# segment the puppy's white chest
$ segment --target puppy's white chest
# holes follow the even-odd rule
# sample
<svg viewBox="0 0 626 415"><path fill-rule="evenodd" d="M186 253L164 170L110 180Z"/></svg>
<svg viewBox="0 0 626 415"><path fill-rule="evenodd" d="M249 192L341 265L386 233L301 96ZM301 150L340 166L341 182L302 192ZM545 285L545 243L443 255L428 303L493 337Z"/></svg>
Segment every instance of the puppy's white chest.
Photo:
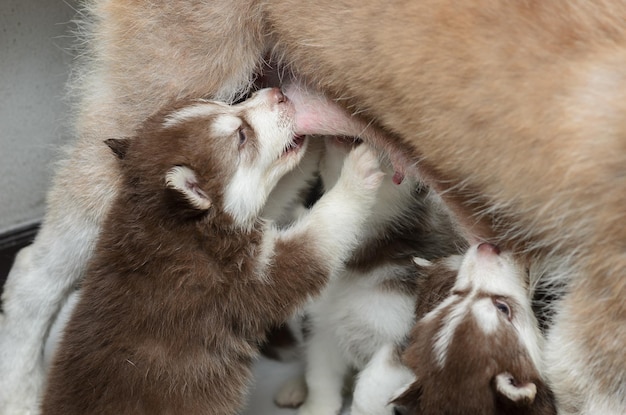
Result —
<svg viewBox="0 0 626 415"><path fill-rule="evenodd" d="M401 341L409 330L414 321L415 300L410 296L381 288L376 280L370 276L363 274L350 278L342 278L333 282L327 287L318 300L310 306L309 312L315 323L316 330L324 330L341 351L345 359L357 369L362 369L376 351L386 344Z"/></svg>

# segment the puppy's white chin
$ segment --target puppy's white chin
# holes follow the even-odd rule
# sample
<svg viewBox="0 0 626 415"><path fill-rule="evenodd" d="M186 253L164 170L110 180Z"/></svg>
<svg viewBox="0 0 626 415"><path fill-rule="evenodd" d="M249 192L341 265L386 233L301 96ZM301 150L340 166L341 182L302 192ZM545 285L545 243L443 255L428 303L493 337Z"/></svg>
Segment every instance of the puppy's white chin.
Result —
<svg viewBox="0 0 626 415"><path fill-rule="evenodd" d="M308 147L308 139L304 136L299 136L294 139L294 144L286 149L276 161L273 166L271 175L278 181L283 176L295 168L300 162L304 156Z"/></svg>

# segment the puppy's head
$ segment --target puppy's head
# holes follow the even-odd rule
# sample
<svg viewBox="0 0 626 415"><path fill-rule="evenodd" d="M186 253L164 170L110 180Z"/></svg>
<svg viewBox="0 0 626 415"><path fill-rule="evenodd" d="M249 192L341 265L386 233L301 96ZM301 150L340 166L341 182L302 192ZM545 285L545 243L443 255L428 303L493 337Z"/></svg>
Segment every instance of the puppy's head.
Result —
<svg viewBox="0 0 626 415"><path fill-rule="evenodd" d="M142 193L146 202L152 201L170 207L175 206L181 214L199 214L208 212L226 217L233 226L246 228L251 225L266 201L267 196L282 176L295 167L302 157L306 146L304 138L293 135L294 107L278 88L260 90L249 99L236 105L207 101L187 101L160 112L147 121L132 140L106 140L121 162L127 185L133 187L134 192Z"/></svg>
<svg viewBox="0 0 626 415"><path fill-rule="evenodd" d="M417 380L394 401L404 409L396 412L411 414L555 414L551 392L540 378L541 366L540 357L541 339L530 303L526 282L525 269L518 264L510 254L501 252L494 245L482 244L471 247L461 260L443 262L447 275L454 275L454 284L447 284L448 294L442 294L440 301L428 301L433 307L421 314L413 330L411 342L404 355L405 362L415 374ZM422 260L418 265L426 280L434 281L441 276L442 263L432 265ZM425 292L423 296L433 296L432 292ZM432 284L441 287L447 286L437 282Z"/></svg>

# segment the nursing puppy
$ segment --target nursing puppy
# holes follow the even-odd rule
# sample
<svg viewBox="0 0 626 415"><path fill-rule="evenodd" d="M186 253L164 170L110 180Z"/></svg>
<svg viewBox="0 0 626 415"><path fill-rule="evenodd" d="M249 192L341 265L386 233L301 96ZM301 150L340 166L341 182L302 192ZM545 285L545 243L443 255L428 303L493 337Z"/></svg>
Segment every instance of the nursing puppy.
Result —
<svg viewBox="0 0 626 415"><path fill-rule="evenodd" d="M626 313L624 276L626 227L615 225L623 222L626 193L624 170L626 163L626 4L625 0L529 2L426 0L393 4L379 0L337 2L329 0L214 0L210 2L89 0L83 10L80 42L87 47L70 87L76 98L76 136L80 138L60 163L49 195L46 217L35 243L20 254L5 286L0 331L0 413L35 412L43 376L41 351L48 329L70 293L81 278L103 218L117 192L119 172L101 142L107 138L130 136L147 116L176 97L187 96L232 100L248 90L269 49L294 72L363 117L392 133L383 141L368 141L391 152L398 170L417 166L460 217L469 237L494 236L491 240L526 254L537 266L542 284L565 286L565 295L554 304L555 317L548 334L546 355L548 374L561 413L623 414L626 407Z"/></svg>
<svg viewBox="0 0 626 415"><path fill-rule="evenodd" d="M547 379L554 390L560 414L622 414L626 412L626 283L626 226L615 226L626 218L626 45L626 1L620 0L593 2L505 2L494 0L451 1L431 0L399 3L394 6L378 0L360 2L270 1L266 11L277 50L293 71L360 114L394 133L384 144L419 164L415 165L457 213L472 241L485 237L504 248L523 253L538 270L531 283L555 287L554 318L548 330L545 354Z"/></svg>
<svg viewBox="0 0 626 415"><path fill-rule="evenodd" d="M106 141L119 159L121 174L120 190L105 220L75 308L53 362L42 407L43 414L234 414L241 408L251 377L250 368L267 328L288 318L309 296L317 294L355 246L382 177L376 156L362 146L349 155L338 183L309 212L284 231L258 216L275 183L299 162L307 145L303 138L293 135L294 107L278 89L265 89L237 106L200 101L151 117L139 130L135 138Z"/></svg>
<svg viewBox="0 0 626 415"><path fill-rule="evenodd" d="M410 415L458 414L477 415L556 414L552 393L542 380L544 369L541 354L542 340L532 308L524 268L508 253L503 253L495 246L488 244L473 245L463 257L456 256L432 263L419 258L417 262L421 275L416 312L417 322L412 331L409 345L404 354L404 362L413 372L416 379L394 402L405 405L394 412Z"/></svg>
<svg viewBox="0 0 626 415"><path fill-rule="evenodd" d="M438 198L409 176L399 184L388 160L382 160L382 169L386 174L383 183L377 192L373 212L365 223L361 240L341 272L306 308L306 338L305 342L306 382L296 378L288 381L275 397L279 406L301 406L298 414L313 414L326 415L339 413L343 402L342 390L345 379L353 369L362 374L357 377L351 411L351 415L382 414L388 405L393 392L404 383L397 383L394 371L379 371L374 356L383 348L392 348L404 341L414 322L416 280L413 257L417 255L430 259L451 255L458 252L464 245L448 213ZM354 144L344 139L330 137L325 139L326 150L321 160L320 173L324 189L331 190L339 178L344 161ZM383 388L389 390L388 394L380 393ZM382 396L376 403L374 396Z"/></svg>

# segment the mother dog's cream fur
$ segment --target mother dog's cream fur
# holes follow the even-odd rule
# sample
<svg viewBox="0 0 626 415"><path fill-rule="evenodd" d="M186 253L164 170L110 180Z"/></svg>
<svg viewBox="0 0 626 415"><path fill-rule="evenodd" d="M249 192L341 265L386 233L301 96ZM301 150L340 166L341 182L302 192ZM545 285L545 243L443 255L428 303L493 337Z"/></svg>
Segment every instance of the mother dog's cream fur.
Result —
<svg viewBox="0 0 626 415"><path fill-rule="evenodd" d="M50 324L72 288L79 280L102 218L116 190L118 172L102 141L109 138L130 136L141 121L171 99L184 96L232 99L247 89L266 52L271 51L301 77L389 131L394 148L409 152L437 189L444 190L457 211L466 213L464 224L478 223L470 232L516 250L539 262L555 283L568 283L567 295L559 302L544 357L560 413L619 414L626 412L626 307L625 303L626 231L624 225L626 198L626 0L567 1L425 0L411 2L371 0L239 0L191 1L100 0L87 3L87 60L72 83L78 95L76 130L78 140L61 163L48 199L49 208L41 231L33 245L21 253L7 283L3 297L4 316L0 330L0 414L35 413L42 384L41 347Z"/></svg>

